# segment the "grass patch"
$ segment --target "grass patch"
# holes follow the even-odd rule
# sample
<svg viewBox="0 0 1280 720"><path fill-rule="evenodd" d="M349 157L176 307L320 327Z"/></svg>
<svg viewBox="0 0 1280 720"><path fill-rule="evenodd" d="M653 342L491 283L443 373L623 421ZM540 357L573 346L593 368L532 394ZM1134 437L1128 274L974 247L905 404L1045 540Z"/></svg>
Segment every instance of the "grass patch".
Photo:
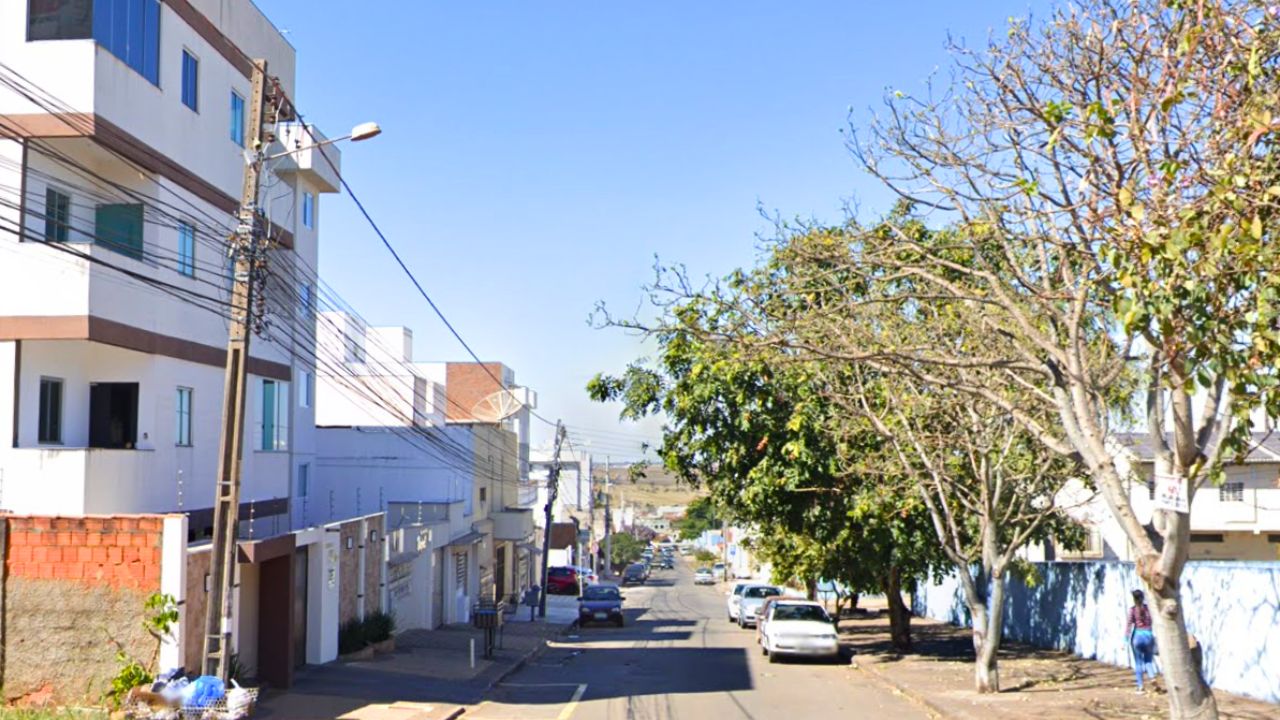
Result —
<svg viewBox="0 0 1280 720"><path fill-rule="evenodd" d="M104 709L88 709L66 708L44 709L0 708L0 720L106 720L110 717Z"/></svg>

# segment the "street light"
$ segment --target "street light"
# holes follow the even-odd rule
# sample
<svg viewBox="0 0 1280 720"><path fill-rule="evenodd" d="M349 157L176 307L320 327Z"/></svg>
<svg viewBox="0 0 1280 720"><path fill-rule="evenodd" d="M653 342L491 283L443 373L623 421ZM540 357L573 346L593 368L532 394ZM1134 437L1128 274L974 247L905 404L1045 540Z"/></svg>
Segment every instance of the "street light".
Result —
<svg viewBox="0 0 1280 720"><path fill-rule="evenodd" d="M264 157L263 161L273 160L302 150L320 147L347 140L354 142L360 142L380 135L382 131L380 125L375 122L366 122L354 126L349 134L341 137L333 138L314 143L304 148L301 144L301 138L295 139L295 148Z"/></svg>

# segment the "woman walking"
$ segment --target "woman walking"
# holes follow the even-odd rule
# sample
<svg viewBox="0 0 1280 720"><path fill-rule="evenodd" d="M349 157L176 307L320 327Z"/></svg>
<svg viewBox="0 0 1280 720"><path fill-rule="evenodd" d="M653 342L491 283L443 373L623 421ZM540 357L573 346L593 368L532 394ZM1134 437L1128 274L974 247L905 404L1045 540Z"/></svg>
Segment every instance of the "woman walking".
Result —
<svg viewBox="0 0 1280 720"><path fill-rule="evenodd" d="M1154 661L1155 640L1152 631L1152 622L1150 612L1144 601L1144 593L1140 590L1133 590L1133 605L1128 612L1125 634L1128 639L1134 656L1137 691L1141 695L1144 691L1144 673L1148 674L1153 681L1157 673Z"/></svg>

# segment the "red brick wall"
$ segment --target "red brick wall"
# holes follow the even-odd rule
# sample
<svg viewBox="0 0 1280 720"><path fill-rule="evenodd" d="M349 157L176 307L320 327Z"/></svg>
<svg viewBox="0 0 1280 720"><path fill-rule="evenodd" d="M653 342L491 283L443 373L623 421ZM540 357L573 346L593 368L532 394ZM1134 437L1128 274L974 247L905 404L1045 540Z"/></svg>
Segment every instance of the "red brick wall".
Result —
<svg viewBox="0 0 1280 720"><path fill-rule="evenodd" d="M147 664L154 658L158 644L142 627L146 597L160 589L163 516L53 517L5 516L0 519L6 526L4 600L4 700L41 698L57 703L96 702L109 686L110 678L119 670L115 655L118 648Z"/></svg>
<svg viewBox="0 0 1280 720"><path fill-rule="evenodd" d="M163 518L158 516L84 517L42 517L8 516L8 551L4 560L9 578L80 580L90 584L105 584L109 587L158 590L160 581Z"/></svg>
<svg viewBox="0 0 1280 720"><path fill-rule="evenodd" d="M480 401L501 389L501 385L495 382L494 378L502 379L502 363L448 363L446 367L446 390L448 401L446 411L446 419L450 421L461 421L474 420L472 410Z"/></svg>

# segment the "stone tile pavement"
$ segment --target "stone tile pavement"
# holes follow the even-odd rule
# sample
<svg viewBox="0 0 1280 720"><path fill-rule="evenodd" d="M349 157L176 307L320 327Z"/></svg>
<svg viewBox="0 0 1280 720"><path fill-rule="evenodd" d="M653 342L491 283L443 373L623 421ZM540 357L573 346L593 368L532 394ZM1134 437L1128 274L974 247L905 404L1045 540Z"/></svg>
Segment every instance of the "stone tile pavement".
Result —
<svg viewBox="0 0 1280 720"><path fill-rule="evenodd" d="M396 652L360 661L339 661L319 666L309 666L300 671L291 690L268 694L260 703L253 717L277 720L447 720L460 714L463 706L478 702L492 686L521 666L545 647L547 640L560 634L576 617L576 598L551 596L546 620L529 621L527 608L508 617L501 637L501 646L488 661L482 657L482 632L469 626L449 626L436 630L411 630L396 635ZM470 665L471 640L476 640L476 667Z"/></svg>

